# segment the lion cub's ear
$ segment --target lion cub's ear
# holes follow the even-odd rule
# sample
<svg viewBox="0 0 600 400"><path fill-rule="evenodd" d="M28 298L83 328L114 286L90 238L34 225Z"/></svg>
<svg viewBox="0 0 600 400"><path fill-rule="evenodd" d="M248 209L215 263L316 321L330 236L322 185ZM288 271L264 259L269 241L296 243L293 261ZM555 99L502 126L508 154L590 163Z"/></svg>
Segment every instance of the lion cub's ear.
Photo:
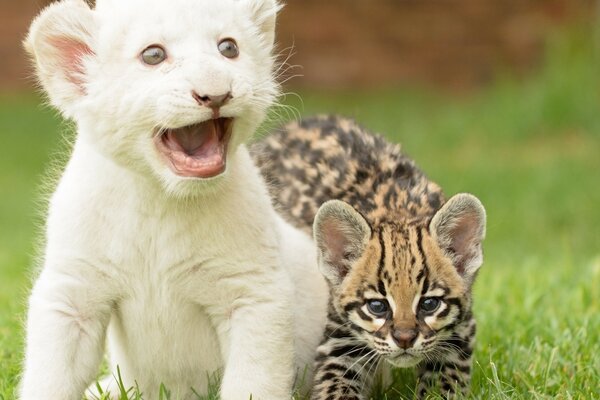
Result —
<svg viewBox="0 0 600 400"><path fill-rule="evenodd" d="M49 96L51 103L67 116L72 117L71 109L75 102L85 95L86 71L86 62L94 56L92 44L93 35L96 28L93 12L84 0L63 0L52 4L43 10L33 22L24 43L24 47L33 59L39 81Z"/></svg>
<svg viewBox="0 0 600 400"><path fill-rule="evenodd" d="M266 45L273 46L275 37L275 30L277 13L284 7L276 0L242 0L247 6L253 21L259 29L264 38Z"/></svg>
<svg viewBox="0 0 600 400"><path fill-rule="evenodd" d="M318 250L318 258L321 271L331 284L335 286L340 284L356 260L361 257L371 237L371 228L363 216L347 203L337 200L332 200L326 202L320 207L314 220L313 231L315 240Z"/></svg>

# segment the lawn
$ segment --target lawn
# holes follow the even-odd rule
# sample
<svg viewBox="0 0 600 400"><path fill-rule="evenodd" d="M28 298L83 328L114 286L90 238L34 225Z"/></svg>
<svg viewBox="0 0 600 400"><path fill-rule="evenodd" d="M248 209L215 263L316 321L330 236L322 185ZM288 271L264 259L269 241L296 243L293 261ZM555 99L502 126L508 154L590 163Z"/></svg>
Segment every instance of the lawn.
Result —
<svg viewBox="0 0 600 400"><path fill-rule="evenodd" d="M590 33L584 29L556 37L549 44L545 67L524 81L501 77L494 86L479 93L459 98L406 88L340 93L301 92L302 103L292 94L283 100L304 115L320 112L337 112L355 117L358 121L398 142L448 194L467 191L478 195L488 210L488 233L485 245L485 262L475 287L475 309L479 325L473 384L474 397L483 399L524 398L600 398L600 62ZM22 356L24 305L43 216L42 185L50 162L67 148L59 132L67 126L50 110L40 106L40 99L33 95L4 95L0 96L0 300L0 400L13 399ZM413 383L409 374L400 373L397 386L375 397L394 399L409 394Z"/></svg>

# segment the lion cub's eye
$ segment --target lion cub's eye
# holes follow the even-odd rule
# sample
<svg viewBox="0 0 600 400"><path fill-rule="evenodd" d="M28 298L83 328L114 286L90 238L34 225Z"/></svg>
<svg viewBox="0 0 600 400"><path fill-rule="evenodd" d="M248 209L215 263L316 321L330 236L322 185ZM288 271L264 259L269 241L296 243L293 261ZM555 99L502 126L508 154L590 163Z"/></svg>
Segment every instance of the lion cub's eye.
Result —
<svg viewBox="0 0 600 400"><path fill-rule="evenodd" d="M385 316L388 313L389 307L386 301L384 300L368 300L367 303L367 307L369 311L370 312L375 316L380 318Z"/></svg>
<svg viewBox="0 0 600 400"><path fill-rule="evenodd" d="M146 64L154 66L159 64L163 62L167 57L165 49L161 46L157 45L151 45L142 51L141 56L142 61Z"/></svg>
<svg viewBox="0 0 600 400"><path fill-rule="evenodd" d="M239 50L237 44L234 40L230 38L226 38L226 39L221 40L218 45L218 49L220 53L224 56L228 58L236 58L239 54Z"/></svg>
<svg viewBox="0 0 600 400"><path fill-rule="evenodd" d="M441 301L437 298L432 297L430 298L426 298L422 300L420 304L420 308L423 312L430 313L434 312L440 305Z"/></svg>

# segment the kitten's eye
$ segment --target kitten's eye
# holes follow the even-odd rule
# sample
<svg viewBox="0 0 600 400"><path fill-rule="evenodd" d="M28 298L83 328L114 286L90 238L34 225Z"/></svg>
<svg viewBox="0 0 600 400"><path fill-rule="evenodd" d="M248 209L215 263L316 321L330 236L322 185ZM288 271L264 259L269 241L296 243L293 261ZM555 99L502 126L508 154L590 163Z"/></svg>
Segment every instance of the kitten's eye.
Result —
<svg viewBox="0 0 600 400"><path fill-rule="evenodd" d="M148 65L157 65L163 62L167 57L166 52L164 48L158 45L152 45L143 50L141 54L141 58L144 63Z"/></svg>
<svg viewBox="0 0 600 400"><path fill-rule="evenodd" d="M370 312L375 316L378 317L384 317L388 312L389 308L387 302L384 300L368 300L367 303L367 307Z"/></svg>
<svg viewBox="0 0 600 400"><path fill-rule="evenodd" d="M220 41L218 45L219 52L224 56L228 58L236 58L239 54L239 50L237 44L233 39L228 38Z"/></svg>
<svg viewBox="0 0 600 400"><path fill-rule="evenodd" d="M433 297L431 298L426 298L421 301L420 305L420 309L425 312L427 313L431 313L433 312L440 306L441 302L439 298L435 298Z"/></svg>

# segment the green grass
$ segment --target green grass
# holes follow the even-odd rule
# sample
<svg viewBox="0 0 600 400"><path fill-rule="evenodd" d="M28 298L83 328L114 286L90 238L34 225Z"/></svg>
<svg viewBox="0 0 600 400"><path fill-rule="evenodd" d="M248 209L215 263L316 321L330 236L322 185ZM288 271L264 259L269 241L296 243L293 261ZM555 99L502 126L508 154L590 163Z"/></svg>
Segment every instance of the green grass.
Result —
<svg viewBox="0 0 600 400"><path fill-rule="evenodd" d="M600 64L590 33L584 30L567 35L557 35L550 44L545 68L521 83L505 77L487 91L459 99L414 89L391 89L376 92L302 93L303 105L292 95L287 100L303 114L335 112L353 116L363 124L403 144L405 150L449 194L468 190L477 195L488 209L488 234L485 244L485 263L475 287L475 310L479 324L473 384L474 397L484 399L600 398L600 101ZM63 125L52 111L40 107L37 96L7 96L0 97L0 308L0 399L14 399L23 345L21 324L36 240L36 227L39 223L39 187L51 154L62 147L59 131ZM377 398L397 398L399 392L408 395L412 387L411 373L402 373L397 386Z"/></svg>

